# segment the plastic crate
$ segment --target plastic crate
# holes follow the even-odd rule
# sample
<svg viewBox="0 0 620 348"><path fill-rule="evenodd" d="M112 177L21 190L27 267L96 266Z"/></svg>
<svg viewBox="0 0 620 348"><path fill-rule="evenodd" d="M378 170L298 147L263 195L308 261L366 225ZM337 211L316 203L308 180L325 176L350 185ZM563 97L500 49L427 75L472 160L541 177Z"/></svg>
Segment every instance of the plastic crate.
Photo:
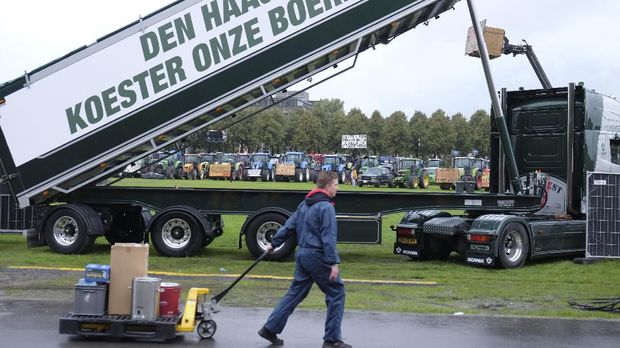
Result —
<svg viewBox="0 0 620 348"><path fill-rule="evenodd" d="M106 313L107 303L107 294L108 284L98 284L94 282L87 282L82 279L75 286L74 302L72 314L83 315L102 315Z"/></svg>

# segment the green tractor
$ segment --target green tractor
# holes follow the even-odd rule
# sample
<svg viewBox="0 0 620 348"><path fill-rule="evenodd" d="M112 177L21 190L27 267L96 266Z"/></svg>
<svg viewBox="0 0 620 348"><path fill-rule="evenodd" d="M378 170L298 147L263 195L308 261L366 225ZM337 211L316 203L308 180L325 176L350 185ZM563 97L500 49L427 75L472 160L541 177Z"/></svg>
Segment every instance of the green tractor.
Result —
<svg viewBox="0 0 620 348"><path fill-rule="evenodd" d="M429 187L430 183L429 175L422 159L412 158L398 158L396 164L396 175L394 179L394 185L398 187L417 188L421 188L425 189Z"/></svg>
<svg viewBox="0 0 620 348"><path fill-rule="evenodd" d="M365 156L359 161L358 170L358 175L364 173L368 168L375 167L379 166L378 157L379 156Z"/></svg>

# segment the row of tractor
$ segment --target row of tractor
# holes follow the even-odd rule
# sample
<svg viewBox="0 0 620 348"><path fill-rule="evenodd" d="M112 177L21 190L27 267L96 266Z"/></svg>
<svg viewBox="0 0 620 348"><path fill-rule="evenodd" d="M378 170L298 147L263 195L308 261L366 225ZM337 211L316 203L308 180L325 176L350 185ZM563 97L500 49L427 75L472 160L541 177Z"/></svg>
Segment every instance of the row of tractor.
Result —
<svg viewBox="0 0 620 348"><path fill-rule="evenodd" d="M489 167L489 160L472 156L453 157L449 167L445 167L442 159L434 158L425 160L409 157L374 156L354 157L342 154L307 154L303 152L290 151L283 154L272 154L268 152L259 152L248 154L220 153L175 154L157 153L144 160L130 164L121 175L128 177L136 177L160 179L206 179L291 182L315 182L318 171L333 171L338 173L339 183L351 183L353 178L359 185L396 187L416 189L426 189L433 183L445 190L455 188L458 182L470 183L477 189L488 189Z"/></svg>

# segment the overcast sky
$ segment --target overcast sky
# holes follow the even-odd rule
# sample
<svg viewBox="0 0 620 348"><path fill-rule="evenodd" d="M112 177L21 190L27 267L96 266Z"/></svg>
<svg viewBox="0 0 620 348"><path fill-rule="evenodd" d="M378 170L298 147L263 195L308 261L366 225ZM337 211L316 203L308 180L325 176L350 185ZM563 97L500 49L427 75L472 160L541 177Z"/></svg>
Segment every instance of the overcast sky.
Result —
<svg viewBox="0 0 620 348"><path fill-rule="evenodd" d="M422 25L386 45L379 46L360 55L356 67L335 78L309 90L311 99L338 98L344 101L346 111L356 106L369 116L375 110L379 110L385 117L398 109L411 116L416 109L430 114L440 107L450 115L461 111L468 118L476 109L490 110L490 101L480 61L464 55L466 32L471 23L466 0L461 0L454 8L426 26ZM487 19L487 26L504 28L511 43L518 43L524 38L532 45L553 86L564 86L571 82L584 82L587 87L611 95L620 95L620 26L618 19L620 12L620 0L474 0L479 20ZM0 14L0 82L5 82L51 61L77 48L111 32L171 2L167 0L128 0L84 1L70 0L40 1L23 0L19 1L3 1ZM491 67L497 88L538 88L540 85L525 56L504 56L492 61Z"/></svg>

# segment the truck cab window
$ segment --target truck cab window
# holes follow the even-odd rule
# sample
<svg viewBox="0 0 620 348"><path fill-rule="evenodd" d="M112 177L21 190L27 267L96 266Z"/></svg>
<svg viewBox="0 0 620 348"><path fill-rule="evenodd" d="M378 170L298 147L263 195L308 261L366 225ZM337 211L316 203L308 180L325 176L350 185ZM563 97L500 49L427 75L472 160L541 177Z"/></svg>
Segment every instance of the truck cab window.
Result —
<svg viewBox="0 0 620 348"><path fill-rule="evenodd" d="M610 146L611 162L615 164L620 165L620 139L616 138L617 139L611 139L610 142Z"/></svg>

